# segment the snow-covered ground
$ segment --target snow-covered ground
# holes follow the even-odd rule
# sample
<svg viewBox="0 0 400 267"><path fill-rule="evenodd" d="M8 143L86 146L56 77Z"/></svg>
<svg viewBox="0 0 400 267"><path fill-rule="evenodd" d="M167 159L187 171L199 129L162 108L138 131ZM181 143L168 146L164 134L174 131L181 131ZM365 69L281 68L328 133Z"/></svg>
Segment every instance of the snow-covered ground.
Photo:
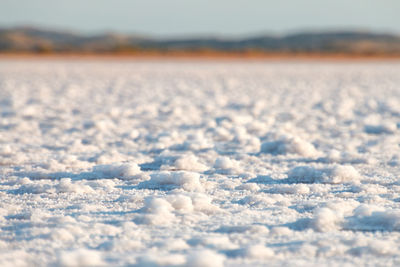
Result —
<svg viewBox="0 0 400 267"><path fill-rule="evenodd" d="M400 63L225 62L33 61L3 61L0 66L0 266L248 266L267 265L278 266L365 265L400 266Z"/></svg>

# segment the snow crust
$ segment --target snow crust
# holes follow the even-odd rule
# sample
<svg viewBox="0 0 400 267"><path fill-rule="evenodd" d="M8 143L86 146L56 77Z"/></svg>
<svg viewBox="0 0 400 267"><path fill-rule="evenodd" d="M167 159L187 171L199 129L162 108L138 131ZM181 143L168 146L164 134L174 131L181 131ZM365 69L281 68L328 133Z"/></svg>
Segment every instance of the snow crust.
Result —
<svg viewBox="0 0 400 267"><path fill-rule="evenodd" d="M400 64L396 62L325 63L319 62L276 62L104 61L35 61L2 59L0 66L0 266L297 266L398 266L400 262L400 130Z"/></svg>

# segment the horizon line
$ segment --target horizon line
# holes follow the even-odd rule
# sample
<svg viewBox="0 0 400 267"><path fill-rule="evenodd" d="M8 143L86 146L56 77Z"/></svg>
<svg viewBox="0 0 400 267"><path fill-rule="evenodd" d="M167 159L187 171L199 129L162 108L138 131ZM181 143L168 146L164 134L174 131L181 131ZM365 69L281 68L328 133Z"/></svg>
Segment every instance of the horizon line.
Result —
<svg viewBox="0 0 400 267"><path fill-rule="evenodd" d="M400 32L385 30L369 29L366 27L325 27L321 28L317 27L312 27L295 29L279 32L266 30L262 31L244 33L240 34L218 33L192 33L170 34L161 34L137 32L120 31L111 29L107 29L92 31L88 31L69 28L71 27L63 27L23 23L11 25L0 24L0 30L25 29L29 29L73 34L83 36L99 36L113 34L127 36L132 36L153 39L194 39L192 38L204 39L208 38L233 40L238 39L242 39L263 36L278 38L300 34L348 33L360 33L382 35L400 36Z"/></svg>

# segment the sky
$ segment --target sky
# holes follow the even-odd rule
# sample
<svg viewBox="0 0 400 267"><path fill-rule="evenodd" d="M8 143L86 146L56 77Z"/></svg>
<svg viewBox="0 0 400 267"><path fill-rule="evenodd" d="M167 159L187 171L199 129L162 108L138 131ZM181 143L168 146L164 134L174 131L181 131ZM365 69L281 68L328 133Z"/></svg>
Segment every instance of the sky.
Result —
<svg viewBox="0 0 400 267"><path fill-rule="evenodd" d="M78 31L85 33L97 33L108 31L155 36L219 35L228 36L242 36L263 33L284 34L298 31L350 29L385 32L400 33L400 0L247 0L102 0L0 0L0 27L21 26L37 26L55 29L64 29Z"/></svg>

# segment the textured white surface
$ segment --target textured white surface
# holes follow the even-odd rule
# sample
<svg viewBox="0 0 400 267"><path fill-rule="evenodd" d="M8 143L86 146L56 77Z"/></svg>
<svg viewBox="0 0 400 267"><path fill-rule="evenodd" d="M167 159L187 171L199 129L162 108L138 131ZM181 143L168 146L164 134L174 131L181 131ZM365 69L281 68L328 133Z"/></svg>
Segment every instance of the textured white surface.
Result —
<svg viewBox="0 0 400 267"><path fill-rule="evenodd" d="M198 62L0 61L0 266L187 266L238 266L273 265L291 266L351 265L400 265L400 63L326 63Z"/></svg>

